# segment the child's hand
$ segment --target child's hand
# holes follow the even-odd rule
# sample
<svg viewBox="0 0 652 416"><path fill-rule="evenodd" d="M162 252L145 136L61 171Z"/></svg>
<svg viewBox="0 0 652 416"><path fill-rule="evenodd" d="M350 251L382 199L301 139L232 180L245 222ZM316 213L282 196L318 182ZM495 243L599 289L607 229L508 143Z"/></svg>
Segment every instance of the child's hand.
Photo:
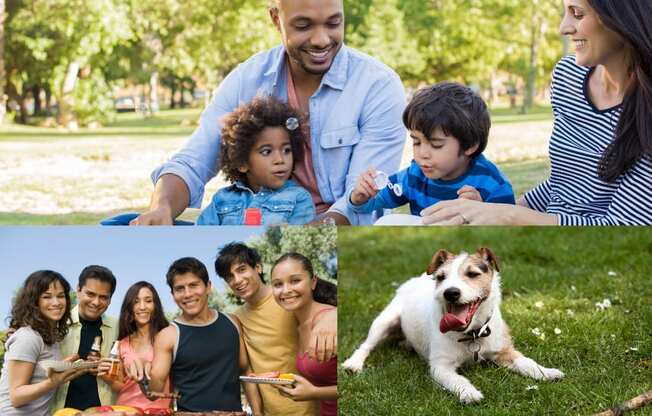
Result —
<svg viewBox="0 0 652 416"><path fill-rule="evenodd" d="M481 196L479 192L473 187L469 185L465 185L457 191L458 198L462 199L466 199L479 201L481 202L483 201Z"/></svg>
<svg viewBox="0 0 652 416"><path fill-rule="evenodd" d="M361 174L358 179L353 191L351 195L351 202L355 205L361 205L367 202L371 198L375 196L378 192L375 184L374 179L376 175L376 168L370 168Z"/></svg>

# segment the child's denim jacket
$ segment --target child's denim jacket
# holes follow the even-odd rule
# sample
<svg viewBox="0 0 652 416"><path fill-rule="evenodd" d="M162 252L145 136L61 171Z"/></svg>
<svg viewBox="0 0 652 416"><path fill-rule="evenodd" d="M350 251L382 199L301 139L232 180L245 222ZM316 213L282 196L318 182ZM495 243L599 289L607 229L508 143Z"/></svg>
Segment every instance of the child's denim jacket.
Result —
<svg viewBox="0 0 652 416"><path fill-rule="evenodd" d="M258 193L254 193L250 188L240 181L219 190L214 195L211 202L201 213L197 220L197 225L244 225L245 208L260 208L262 212L262 218L261 225L291 224L300 225L305 224L313 220L316 214L314 205L310 193L292 180L288 180L281 188L274 190L262 187Z"/></svg>

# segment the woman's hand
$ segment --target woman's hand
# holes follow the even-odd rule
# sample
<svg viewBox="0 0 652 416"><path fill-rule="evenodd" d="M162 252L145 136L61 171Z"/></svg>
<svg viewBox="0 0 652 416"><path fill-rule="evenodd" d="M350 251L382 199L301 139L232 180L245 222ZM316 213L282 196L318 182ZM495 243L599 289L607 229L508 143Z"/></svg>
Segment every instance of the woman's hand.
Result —
<svg viewBox="0 0 652 416"><path fill-rule="evenodd" d="M293 386L277 385L272 385L277 388L282 396L287 397L295 401L307 401L316 399L316 387L305 378L298 374L294 374L295 383Z"/></svg>
<svg viewBox="0 0 652 416"><path fill-rule="evenodd" d="M73 369L67 370L63 372L55 372L51 367L48 371L48 378L51 383L56 387L60 386L60 385L70 381L84 374L88 373L88 369ZM79 359L79 355L75 354L67 357L62 361L72 363Z"/></svg>
<svg viewBox="0 0 652 416"><path fill-rule="evenodd" d="M491 203L486 203L462 198L454 200L443 201L422 210L423 223L427 225L463 225L467 224L478 225L558 225L557 215L543 213L518 205Z"/></svg>

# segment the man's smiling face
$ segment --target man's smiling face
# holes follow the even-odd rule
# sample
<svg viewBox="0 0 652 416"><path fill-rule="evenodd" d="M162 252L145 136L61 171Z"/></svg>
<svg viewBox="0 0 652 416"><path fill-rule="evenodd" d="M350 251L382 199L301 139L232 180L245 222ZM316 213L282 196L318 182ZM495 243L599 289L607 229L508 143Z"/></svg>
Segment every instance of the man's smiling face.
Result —
<svg viewBox="0 0 652 416"><path fill-rule="evenodd" d="M322 75L327 72L342 45L344 34L344 13L342 0L278 0L275 7L270 8L270 14L275 25L281 34L282 40L290 60L293 71L301 71L306 75Z"/></svg>

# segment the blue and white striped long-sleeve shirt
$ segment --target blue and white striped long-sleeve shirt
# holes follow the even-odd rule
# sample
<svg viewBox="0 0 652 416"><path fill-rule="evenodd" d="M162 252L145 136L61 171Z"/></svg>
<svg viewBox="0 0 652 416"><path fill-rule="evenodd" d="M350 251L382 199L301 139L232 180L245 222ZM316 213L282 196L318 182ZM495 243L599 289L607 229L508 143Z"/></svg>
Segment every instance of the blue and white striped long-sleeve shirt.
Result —
<svg viewBox="0 0 652 416"><path fill-rule="evenodd" d="M558 63L553 73L552 92L552 105L554 116L554 125L549 147L551 166L550 178L524 195L529 206L538 211L557 214L560 225L652 225L652 161L649 155L642 156L636 164L612 183L603 182L597 175L598 164L605 150L614 137L614 132L621 113L621 106L600 110L594 106L588 94L588 79L592 69L576 65L575 56L566 56Z"/></svg>

